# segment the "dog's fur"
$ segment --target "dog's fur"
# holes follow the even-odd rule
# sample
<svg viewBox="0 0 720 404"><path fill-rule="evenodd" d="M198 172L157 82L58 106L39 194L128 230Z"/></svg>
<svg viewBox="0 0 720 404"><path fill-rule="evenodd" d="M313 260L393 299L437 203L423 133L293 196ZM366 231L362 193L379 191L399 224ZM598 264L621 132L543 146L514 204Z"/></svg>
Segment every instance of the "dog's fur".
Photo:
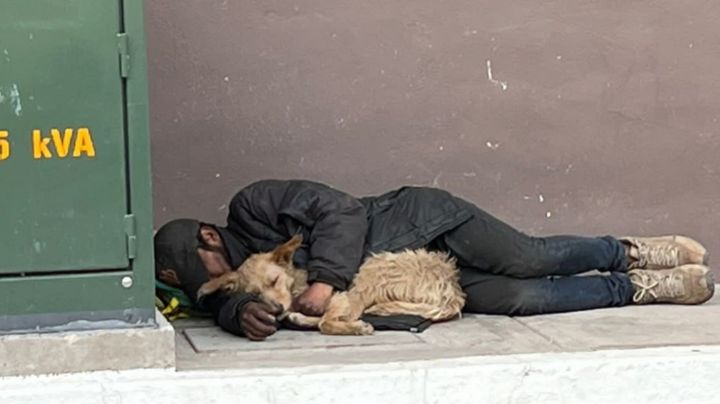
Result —
<svg viewBox="0 0 720 404"><path fill-rule="evenodd" d="M293 267L292 256L302 242L301 236L296 236L271 252L251 255L237 270L213 279L202 285L198 292L199 298L220 290L226 293L257 293L266 302L272 305L282 305L283 317L300 326L318 328L323 334L350 335L367 335L373 332L372 326L359 319L363 314L388 315L407 314L416 315L435 321L449 320L459 315L465 302L465 296L458 282L459 275L454 260L444 253L432 252L423 249L406 251L399 253L382 253L371 256L362 264L348 292L334 293L323 317L308 317L296 312L289 312L292 300L307 289L307 271Z"/></svg>

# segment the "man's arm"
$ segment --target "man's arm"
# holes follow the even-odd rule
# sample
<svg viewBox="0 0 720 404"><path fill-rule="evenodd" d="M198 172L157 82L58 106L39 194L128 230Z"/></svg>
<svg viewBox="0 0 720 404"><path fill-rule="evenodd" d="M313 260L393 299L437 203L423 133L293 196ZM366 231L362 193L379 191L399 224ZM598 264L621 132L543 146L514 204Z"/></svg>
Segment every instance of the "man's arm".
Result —
<svg viewBox="0 0 720 404"><path fill-rule="evenodd" d="M283 213L301 221L311 222L309 243L308 278L311 286L293 302L293 309L310 316L319 316L323 314L332 295L334 289L343 290L348 288L359 267L362 257L367 229L366 211L357 199L338 191L330 192L324 189L314 190L312 186L310 189L298 194L293 197Z"/></svg>
<svg viewBox="0 0 720 404"><path fill-rule="evenodd" d="M318 197L305 211L293 213L311 218L314 222L310 230L308 272L308 282L321 282L332 286L338 290L346 290L349 286L360 265L363 253L367 226L366 210L356 199L349 197L334 201L323 201L322 197Z"/></svg>
<svg viewBox="0 0 720 404"><path fill-rule="evenodd" d="M366 210L359 200L347 194L320 183L301 180L267 180L255 183L240 191L231 201L228 227L250 239L280 239L292 236L283 225L289 217L304 229L308 246L308 281L312 284L308 290L294 302L294 308L308 315L322 315L334 289L346 291L361 263L368 225Z"/></svg>
<svg viewBox="0 0 720 404"><path fill-rule="evenodd" d="M365 239L368 226L365 208L358 199L323 184L300 180L269 180L255 183L245 188L232 199L228 221L228 227L248 237L281 237L289 238L293 234L282 234L288 230L280 228L283 215L291 218L302 226L308 232L309 257L307 269L309 276L309 282L321 282L341 291L347 289L359 267L363 255Z"/></svg>

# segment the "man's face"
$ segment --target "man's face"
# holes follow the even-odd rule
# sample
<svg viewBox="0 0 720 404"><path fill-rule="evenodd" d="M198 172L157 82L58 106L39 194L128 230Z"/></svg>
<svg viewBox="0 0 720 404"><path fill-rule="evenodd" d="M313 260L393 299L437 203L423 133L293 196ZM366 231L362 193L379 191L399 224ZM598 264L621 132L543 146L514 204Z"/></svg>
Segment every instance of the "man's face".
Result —
<svg viewBox="0 0 720 404"><path fill-rule="evenodd" d="M221 238L218 232L213 228L209 226L201 226L200 231L200 236L203 242L204 246L198 249L198 254L207 270L208 274L210 278L215 278L232 270L227 258L227 254Z"/></svg>

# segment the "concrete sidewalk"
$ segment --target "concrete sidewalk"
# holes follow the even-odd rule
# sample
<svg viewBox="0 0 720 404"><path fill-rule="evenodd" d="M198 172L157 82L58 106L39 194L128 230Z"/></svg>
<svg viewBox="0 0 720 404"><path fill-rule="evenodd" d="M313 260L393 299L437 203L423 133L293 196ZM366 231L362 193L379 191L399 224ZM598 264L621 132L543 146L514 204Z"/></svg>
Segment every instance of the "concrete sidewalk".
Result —
<svg viewBox="0 0 720 404"><path fill-rule="evenodd" d="M562 314L512 318L504 316L466 315L462 320L435 324L421 334L382 331L370 336L324 336L316 332L280 331L264 342L250 342L224 332L207 321L176 321L177 368L181 370L234 368L240 369L369 363L466 357L562 352L588 352L604 350L632 350L653 347L712 345L720 345L720 297L715 297L708 303L698 306L654 305L604 309Z"/></svg>
<svg viewBox="0 0 720 404"><path fill-rule="evenodd" d="M126 403L169 402L326 403L535 403L720 403L720 386L716 382L720 369L720 325L715 319L720 317L720 298L701 306L636 306L575 313L518 318L472 315L458 321L434 325L423 333L380 332L368 337L333 337L311 332L281 331L264 342L255 343L226 334L207 321L176 321L176 369L89 373L0 379L0 399L1 403Z"/></svg>

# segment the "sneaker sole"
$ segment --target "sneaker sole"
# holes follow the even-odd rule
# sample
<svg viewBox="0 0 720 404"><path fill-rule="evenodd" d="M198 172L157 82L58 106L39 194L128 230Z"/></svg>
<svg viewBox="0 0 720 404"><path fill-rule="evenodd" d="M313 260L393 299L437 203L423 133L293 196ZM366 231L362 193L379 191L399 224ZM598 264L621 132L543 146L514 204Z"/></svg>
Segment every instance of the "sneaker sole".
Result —
<svg viewBox="0 0 720 404"><path fill-rule="evenodd" d="M698 265L691 264L678 267L676 269L685 269L692 275L690 280L691 284L691 292L687 299L677 302L681 304L696 305L705 303L713 297L715 287L714 276L711 270L707 267L703 265Z"/></svg>

